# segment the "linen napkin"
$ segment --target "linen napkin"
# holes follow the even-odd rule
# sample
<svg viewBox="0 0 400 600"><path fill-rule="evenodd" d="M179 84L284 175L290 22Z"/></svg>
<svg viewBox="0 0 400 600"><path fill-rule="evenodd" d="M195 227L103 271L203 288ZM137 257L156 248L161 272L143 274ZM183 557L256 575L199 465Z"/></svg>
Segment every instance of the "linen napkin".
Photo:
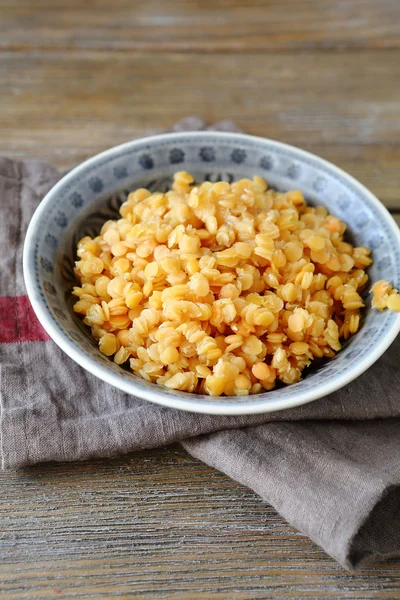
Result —
<svg viewBox="0 0 400 600"><path fill-rule="evenodd" d="M2 469L16 469L46 461L71 461L110 456L178 441L192 454L254 490L270 503L290 522L307 535L346 568L355 568L369 558L374 560L400 553L400 337L367 373L341 390L325 398L294 409L261 415L230 417L194 414L162 407L125 394L104 383L82 369L61 351L49 338L38 322L27 298L22 276L22 248L26 229L33 212L45 193L61 177L55 168L37 161L17 161L0 157L0 428ZM176 124L175 130L208 128L202 120L193 117ZM227 130L238 130L232 122L224 121L213 128Z"/></svg>

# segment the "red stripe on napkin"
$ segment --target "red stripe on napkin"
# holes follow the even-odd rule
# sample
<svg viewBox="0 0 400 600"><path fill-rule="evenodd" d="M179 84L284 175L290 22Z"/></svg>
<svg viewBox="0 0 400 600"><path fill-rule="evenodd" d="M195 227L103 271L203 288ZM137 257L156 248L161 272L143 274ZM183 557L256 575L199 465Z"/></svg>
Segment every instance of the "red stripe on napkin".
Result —
<svg viewBox="0 0 400 600"><path fill-rule="evenodd" d="M39 323L27 296L19 296L17 297L0 297L0 343L13 343L35 341L47 341L51 339Z"/></svg>

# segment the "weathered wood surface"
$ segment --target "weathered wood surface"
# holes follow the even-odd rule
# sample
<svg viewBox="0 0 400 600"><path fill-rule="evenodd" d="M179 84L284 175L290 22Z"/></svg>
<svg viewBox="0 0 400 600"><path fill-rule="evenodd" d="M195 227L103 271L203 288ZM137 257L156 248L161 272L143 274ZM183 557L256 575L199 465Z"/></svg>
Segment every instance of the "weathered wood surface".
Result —
<svg viewBox="0 0 400 600"><path fill-rule="evenodd" d="M279 139L305 148L335 162L368 186L400 218L400 3L396 0L337 0L267 1L125 0L0 0L0 152L11 156L40 158L65 169L112 145L168 128L174 121L193 113L213 122L230 116L248 133ZM173 447L115 459L70 465L48 465L0 475L0 596L5 599L44 598L102 598L123 597L190 600L287 598L400 598L400 561L373 566L356 575L346 573L312 543L288 525L256 495Z"/></svg>
<svg viewBox="0 0 400 600"><path fill-rule="evenodd" d="M1 0L2 16L0 47L13 49L34 48L58 49L63 48L128 50L165 51L227 52L238 51L249 53L253 51L272 52L294 49L311 50L329 50L376 48L400 48L398 0L334 0L248 0L244 1L232 0L217 1L213 0L115 0L111 2L107 0L57 0Z"/></svg>
<svg viewBox="0 0 400 600"><path fill-rule="evenodd" d="M2 92L0 130L0 151L19 156L39 157L63 168L70 167L97 152L136 137L163 130L186 114L198 114L212 122L227 117L232 118L247 132L284 141L310 150L341 166L371 188L388 206L400 208L400 84L400 49L333 53L236 54L144 53L70 50L50 51L37 50L5 51L1 54L0 79Z"/></svg>
<svg viewBox="0 0 400 600"><path fill-rule="evenodd" d="M398 598L400 583L400 562L392 562L370 568L358 574L348 574L308 540L282 521L280 517L253 493L190 457L178 447L134 454L123 458L68 465L49 465L27 469L19 474L1 474L0 519L0 595L2 599L73 598L143 598L177 600L242 600L276 598Z"/></svg>

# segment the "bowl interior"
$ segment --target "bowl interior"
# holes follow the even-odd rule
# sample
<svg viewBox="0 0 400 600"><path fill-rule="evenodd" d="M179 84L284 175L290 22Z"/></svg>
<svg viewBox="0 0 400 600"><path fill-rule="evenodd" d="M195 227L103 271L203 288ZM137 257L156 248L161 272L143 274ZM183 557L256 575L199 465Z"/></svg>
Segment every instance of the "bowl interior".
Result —
<svg viewBox="0 0 400 600"><path fill-rule="evenodd" d="M88 329L72 311L71 289L75 282L73 268L77 241L85 235L97 235L104 221L117 216L119 207L131 190L140 187L164 191L171 186L173 172L185 170L193 174L197 182L225 180L230 182L239 178L259 175L267 180L269 185L279 190L301 189L310 204L323 204L332 213L347 222L352 243L369 246L373 251L374 264L369 271L371 280L386 279L400 287L400 246L398 229L386 211L369 192L354 180L332 165L301 150L271 141L237 134L203 133L162 135L126 144L91 159L70 173L48 194L35 215L28 234L24 265L30 296L39 317L51 335L70 355L79 360L115 385L142 397L168 404L179 396L182 408L197 410L200 405L216 412L228 412L231 406L247 405L246 409L231 409L235 412L253 412L283 408L302 403L316 396L315 389L319 388L319 396L338 388L364 370L365 360L391 330L400 328L400 316L389 312L381 313L371 310L368 300L361 330L335 358L320 366L298 383L251 397L213 398L168 390L142 380L101 354Z"/></svg>

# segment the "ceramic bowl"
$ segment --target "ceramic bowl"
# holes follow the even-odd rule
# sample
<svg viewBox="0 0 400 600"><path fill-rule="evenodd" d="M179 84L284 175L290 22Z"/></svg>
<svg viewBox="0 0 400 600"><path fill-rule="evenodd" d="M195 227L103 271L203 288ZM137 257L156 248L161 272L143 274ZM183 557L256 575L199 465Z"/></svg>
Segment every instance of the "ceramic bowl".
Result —
<svg viewBox="0 0 400 600"><path fill-rule="evenodd" d="M334 358L306 374L300 383L252 396L215 398L171 390L146 382L101 354L88 329L73 312L71 290L74 283L73 267L77 240L86 235L97 235L104 221L117 215L118 208L131 190L140 187L163 191L170 187L173 173L179 170L187 170L195 176L197 182L224 180L231 181L256 174L266 179L270 186L280 190L301 189L308 202L322 204L332 213L347 222L351 243L372 247L374 263L369 272L371 280L385 279L400 288L400 236L398 227L382 204L362 185L335 166L303 150L270 140L245 135L216 132L193 132L161 135L129 142L104 152L88 160L68 173L45 197L32 218L26 238L24 250L24 274L29 298L42 325L55 342L78 364L106 382L128 393L162 405L194 412L231 415L259 413L284 409L313 401L344 386L367 370L390 345L400 330L400 313L373 311L368 300L361 329Z"/></svg>

